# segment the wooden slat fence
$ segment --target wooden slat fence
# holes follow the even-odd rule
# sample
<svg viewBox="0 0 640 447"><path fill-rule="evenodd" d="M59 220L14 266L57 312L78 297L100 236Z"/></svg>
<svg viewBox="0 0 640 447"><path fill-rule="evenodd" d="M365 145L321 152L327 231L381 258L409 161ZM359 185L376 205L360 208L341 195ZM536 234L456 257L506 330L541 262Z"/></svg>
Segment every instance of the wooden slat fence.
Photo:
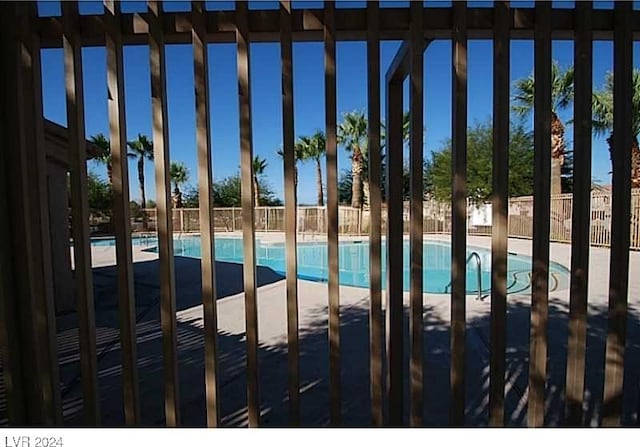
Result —
<svg viewBox="0 0 640 447"><path fill-rule="evenodd" d="M287 0L277 9L252 9L247 2L236 2L233 11L208 11L208 2L194 1L187 12L165 12L163 2L149 1L144 11L123 14L120 1L106 0L101 14L82 15L77 4L64 2L59 17L38 17L36 2L0 2L0 81L6 96L0 104L0 200L0 285L1 423L16 426L60 425L74 405L87 425L100 425L106 417L100 405L119 406L124 425L142 425L148 399L161 401L162 414L154 423L169 426L188 425L199 410L206 426L221 426L224 406L220 367L226 359L219 348L214 234L236 232L241 235L243 251L243 338L234 379L247 399L233 417L254 428L271 418L262 398L270 393L261 377L260 278L256 264L256 233L285 233L287 278L282 319L286 322L286 405L289 425L303 425L305 393L298 293L298 235L316 235L327 243L327 301L321 321L326 321L326 425L341 426L354 409L344 404L353 390L344 386L345 368L366 368L372 425L428 425L424 339L429 340L423 300L430 278L423 281L424 234L451 234L447 263L451 268L449 346L449 425L468 424L469 340L465 273L468 235L492 236L490 336L487 342L488 424L499 427L506 423L507 238L532 239L530 331L527 335L526 424L535 428L548 422L545 393L549 385L550 242L572 243L565 406L564 425L582 425L586 380L598 381L603 390L601 424L611 426L623 424L627 374L633 374L627 354L632 341L628 326L630 250L640 249L640 191L631 189L632 101L633 44L640 39L640 13L631 2L616 1L613 11L582 3L571 9L554 9L552 2L537 2L531 9L496 0L491 8L474 8L462 2L427 9L420 1L404 7L383 8L375 1L362 8L339 8L331 1L316 9L297 9ZM340 41L366 41L368 121L379 123L383 114L386 128L370 127L366 135L370 156L370 209L338 206L338 57ZM313 41L322 43L324 63L327 207L299 207L295 190L293 44ZM254 202L251 48L257 42L279 43L281 69L285 206L263 207ZM211 130L209 74L217 61L209 61L208 48L224 42L236 45L242 194L239 208L215 208L211 191L214 153ZM447 204L425 199L422 180L424 107L424 82L431 67L424 64L425 50L435 38L452 42L452 200ZM190 45L193 52L199 209L173 208L169 177L171 157L167 92L166 46L179 43ZM469 38L493 42L494 165L490 203L477 206L466 202L468 43ZM124 75L124 49L126 45L149 46L156 210L135 210L130 203ZM113 197L108 219L90 216L86 184L83 72L83 49L104 46ZM510 62L510 43L518 38L534 41L534 196L507 199ZM182 397L180 358L176 265L174 233L202 233L201 294L204 356L201 395ZM574 42L575 58L574 143L585 149L575 156L574 193L551 196L550 179L552 43L555 39ZM63 49L71 203L55 208L48 180L43 111L41 51L47 48ZM56 334L70 320L56 311L54 235L50 222L71 212L75 288L80 392L72 404L62 390ZM591 106L593 41L613 41L614 92L612 141L612 191L591 192ZM366 363L352 364L342 332L345 325L339 235L368 236L370 279ZM113 316L119 355L120 395L101 389L99 341L92 240L96 230L114 236ZM611 247L604 376L586 377L586 360L589 246ZM135 295L146 286L137 282L131 241L138 231L158 240L158 350L151 358L140 356L139 345L148 341L146 333L139 339L144 298ZM404 204L401 178L403 170L403 91L408 81L410 201ZM139 369L156 358L163 371L158 389L141 391ZM380 50L384 41L403 41L382 78ZM403 270L405 234L410 264L407 279ZM386 111L379 110L383 93ZM383 156L386 184L382 185Z"/></svg>

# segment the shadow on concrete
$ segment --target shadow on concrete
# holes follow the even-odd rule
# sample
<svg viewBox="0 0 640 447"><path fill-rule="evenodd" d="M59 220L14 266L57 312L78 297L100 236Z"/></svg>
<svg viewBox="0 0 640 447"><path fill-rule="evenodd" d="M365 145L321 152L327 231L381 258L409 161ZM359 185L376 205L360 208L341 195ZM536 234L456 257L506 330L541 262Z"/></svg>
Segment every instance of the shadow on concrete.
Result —
<svg viewBox="0 0 640 447"><path fill-rule="evenodd" d="M138 317L138 365L143 426L155 426L164 424L162 340L159 316L157 280L157 262L135 264ZM369 330L368 305L366 301L341 308L341 366L343 425L355 427L370 425ZM96 269L96 299L98 327L99 374L103 426L123 425L121 367L114 293L115 270ZM303 426L328 426L329 410L327 308L314 309L312 324L300 331L301 417ZM450 351L449 322L441 319L427 303L424 308L424 421L426 426L447 426L449 421ZM190 312L178 321L179 377L182 425L198 427L206 424L204 377L204 339L201 316L198 312ZM522 299L509 302L507 329L505 423L509 426L526 426L530 313L528 302ZM486 426L488 421L489 353L489 303L487 299L487 314L468 319L466 353L466 426ZM223 426L245 426L247 421L246 406L245 333L218 333L220 401ZM550 299L548 330L549 342L545 425L561 426L563 422L566 363L568 307L562 300ZM259 346L262 424L268 426L288 426L287 369L287 345L283 343ZM607 308L590 306L588 319L587 360L583 426L600 425L604 372L604 351L607 328ZM62 377L66 424L74 426L82 424L82 398L78 375L77 331L68 326L60 335ZM629 307L623 405L623 424L637 424L640 384L640 322L637 309ZM176 258L177 301L179 310L200 305L200 260ZM234 294L242 291L242 265L216 262L220 297L223 293ZM263 285L283 278L267 269L258 269L258 281ZM405 405L408 401L408 384L405 388ZM405 314L405 328L409 322Z"/></svg>
<svg viewBox="0 0 640 447"><path fill-rule="evenodd" d="M201 304L201 264L199 259L175 256L176 288L179 293L176 302L178 311ZM153 260L133 263L136 307L142 307L155 302L157 298L159 279L159 260ZM116 266L107 266L93 269L96 308L112 308L117 306L117 271ZM215 261L217 295L218 299L237 294L243 292L243 265L238 263ZM281 280L285 277L266 267L257 266L257 283L258 287Z"/></svg>

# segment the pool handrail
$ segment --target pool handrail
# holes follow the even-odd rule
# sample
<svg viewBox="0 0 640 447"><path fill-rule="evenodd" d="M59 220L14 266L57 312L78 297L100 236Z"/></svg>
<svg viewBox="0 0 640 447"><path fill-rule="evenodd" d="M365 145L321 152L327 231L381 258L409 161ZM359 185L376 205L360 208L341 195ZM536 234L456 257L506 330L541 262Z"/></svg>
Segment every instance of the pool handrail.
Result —
<svg viewBox="0 0 640 447"><path fill-rule="evenodd" d="M483 297L482 294L482 279L481 262L481 258L478 252L474 251L470 253L465 262L465 265L468 264L471 259L476 259L477 280L478 292L478 297L475 299L481 301ZM449 283L445 288L445 293L450 293L450 288L452 284L450 281Z"/></svg>

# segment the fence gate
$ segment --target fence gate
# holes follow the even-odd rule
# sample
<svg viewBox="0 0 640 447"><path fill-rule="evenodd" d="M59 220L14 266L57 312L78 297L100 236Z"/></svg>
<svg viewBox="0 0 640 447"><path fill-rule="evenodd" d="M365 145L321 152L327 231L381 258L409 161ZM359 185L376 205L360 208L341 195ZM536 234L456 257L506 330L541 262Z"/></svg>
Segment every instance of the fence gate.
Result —
<svg viewBox="0 0 640 447"><path fill-rule="evenodd" d="M290 0L280 1L278 9L251 9L246 2L236 2L232 11L209 10L209 2L193 1L186 12L167 12L161 2L149 1L145 11L125 14L119 1L107 0L99 14L82 15L76 2L62 2L58 16L39 17L36 2L0 2L2 83L0 134L0 341L1 352L0 423L13 426L64 425L170 425L353 425L359 402L365 402L365 425L432 426L433 397L424 386L435 365L425 361L427 346L440 336L450 365L442 404L451 426L512 424L515 417L506 410L511 388L507 349L510 316L520 308L508 298L508 192L511 41L521 38L534 41L534 175L532 257L525 324L518 333L528 346L517 366L527 377L518 409L522 425L537 427L549 422L549 389L561 386L561 425L580 426L595 420L583 412L588 387L602 390L596 423L608 426L638 423L638 368L631 355L639 340L628 337L628 323L631 199L632 96L633 45L640 35L640 15L631 2L617 1L613 10L595 9L590 2L577 2L573 9L554 9L551 2L536 2L533 8L520 8L498 0L489 8L468 7L464 1L444 6L411 2L409 7L384 7L372 0L363 8L339 8L328 0L321 9L293 9ZM305 382L307 340L302 329L305 300L297 273L303 275L304 259L298 259L293 82L293 42L322 41L324 65L327 201L326 220L317 218L327 244L327 310L314 321L327 330L315 369L326 368L326 377L316 383ZM384 139L379 125L368 127L370 197L366 238L369 252L368 299L364 319L368 349L364 357L348 350L347 310L342 301L339 233L336 47L342 41L366 41L368 123L381 123L381 93L385 94ZM254 203L250 50L255 42L279 43L282 84L282 132L284 168L284 283L280 308L286 340L275 368L286 381L281 394L262 379L261 364L278 353L261 345L259 321L264 270L257 266L256 230L281 224ZM450 300L450 321L439 334L429 330L428 279L423 284L423 124L425 51L434 39L452 42L452 107L451 288L440 300ZM468 343L477 328L470 326L467 289L467 181L468 39L492 41L493 89L493 181L488 335L485 352ZM591 100L594 39L613 41L614 99L613 177L610 210L608 301L602 355L588 360L602 364L604 375L587 368L587 341L597 336L587 319L591 202ZM552 39L573 42L575 65L574 143L576 147L570 227L563 226L562 237L571 239L568 310L560 322L550 320L550 240L552 215L570 211L550 209ZM142 224L157 233L157 286L151 291L138 277L149 264L133 262L124 78L124 48L142 45L149 49L155 183L157 212ZM83 48L104 47L106 58L115 263L108 267L93 264L87 186L85 116ZM236 43L242 192L241 213L213 216L210 104L209 69L209 47L221 43ZM167 101L167 45L189 44L193 52L199 216L172 211ZM52 229L68 211L68 202L50 187L43 110L41 51L50 48L63 49L66 102L74 303L72 312L57 312L56 272L69 235L57 233ZM231 267L215 262L214 227L242 231L242 313L242 335L219 332L221 279ZM201 309L197 319L182 303L181 275L194 273L174 252L173 232L198 227L201 237L200 287L190 307ZM403 203L401 182L403 159L403 82L408 79L410 189L408 294L403 283ZM469 395L470 353L485 353L483 420L473 419ZM552 323L566 332L566 376L560 385L549 382L549 351L557 341L548 328ZM401 41L381 86L381 42ZM369 379L363 396L344 385L345 375L353 369ZM161 373L155 386L147 380L150 363ZM381 184L384 155L386 185Z"/></svg>

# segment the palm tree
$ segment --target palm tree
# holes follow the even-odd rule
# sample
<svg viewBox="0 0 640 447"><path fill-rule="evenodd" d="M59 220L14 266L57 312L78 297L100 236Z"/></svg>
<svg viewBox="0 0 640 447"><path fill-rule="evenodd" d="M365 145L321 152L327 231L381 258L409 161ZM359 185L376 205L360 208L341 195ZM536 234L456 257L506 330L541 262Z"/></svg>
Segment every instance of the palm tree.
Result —
<svg viewBox="0 0 640 447"><path fill-rule="evenodd" d="M367 121L364 112L354 111L343 115L343 121L338 125L337 134L338 143L343 145L346 150L351 153L352 169L352 202L351 206L355 208L360 208L362 203L362 178L367 147Z"/></svg>
<svg viewBox="0 0 640 447"><path fill-rule="evenodd" d="M179 187L189 180L189 172L186 166L181 162L172 162L170 165L170 177L171 181L174 185L173 200L173 206L176 208L183 208L182 198L182 194Z"/></svg>
<svg viewBox="0 0 640 447"><path fill-rule="evenodd" d="M326 152L326 139L324 133L321 131L317 131L313 136L301 136L296 146L301 153L303 160L314 160L316 164L317 206L324 206L321 160Z"/></svg>
<svg viewBox="0 0 640 447"><path fill-rule="evenodd" d="M259 176L263 174L266 169L267 165L267 160L256 155L253 160L253 174L254 196L254 206L259 206L260 188L258 180Z"/></svg>
<svg viewBox="0 0 640 447"><path fill-rule="evenodd" d="M410 138L410 110L403 111L402 124L402 139L403 145L408 143ZM365 180L363 180L363 187L364 203L367 204L369 203L369 196L368 165L368 156L365 160L364 172ZM384 148L386 145L386 126L384 122L381 122L381 148Z"/></svg>
<svg viewBox="0 0 640 447"><path fill-rule="evenodd" d="M130 150L130 156L136 157L138 161L137 167L138 169L138 177L141 194L141 207L146 208L145 184L144 171L144 160L153 160L154 157L153 152L153 144L146 135L138 134L138 138L136 140L128 142L127 144Z"/></svg>
<svg viewBox="0 0 640 447"><path fill-rule="evenodd" d="M297 143L294 147L294 186L297 197L298 174L298 169L296 164L304 159L304 155L300 146ZM276 153L284 160L284 149L279 149Z"/></svg>
<svg viewBox="0 0 640 447"><path fill-rule="evenodd" d="M551 187L551 194L558 194L562 193L561 178L561 173L565 155L566 145L564 134L565 128L558 116L559 112L569 106L573 100L574 90L574 72L573 67L568 67L565 71L561 70L558 64L555 60L552 66L551 107ZM516 93L513 99L517 104L512 108L516 114L522 117L526 116L533 110L535 81L532 74L528 77L518 80L515 85Z"/></svg>
<svg viewBox="0 0 640 447"><path fill-rule="evenodd" d="M110 142L101 132L99 134L92 136L90 140L92 144L98 148L98 154L94 159L106 166L108 179L110 184L112 184L112 158L110 148Z"/></svg>
<svg viewBox="0 0 640 447"><path fill-rule="evenodd" d="M402 139L404 145L409 141L410 135L410 112L411 111L407 110L403 112L402 125ZM386 144L386 126L385 122L381 122L381 147L384 148Z"/></svg>
<svg viewBox="0 0 640 447"><path fill-rule="evenodd" d="M593 130L598 135L602 135L609 131L610 134L607 141L611 155L613 139L613 84L614 80L613 73L609 72L606 77L603 89L598 91L594 92L592 101L593 109ZM631 151L631 183L633 188L640 188L640 150L638 142L638 136L640 133L640 70L634 69L632 77L633 94L632 103L632 131L633 137Z"/></svg>

